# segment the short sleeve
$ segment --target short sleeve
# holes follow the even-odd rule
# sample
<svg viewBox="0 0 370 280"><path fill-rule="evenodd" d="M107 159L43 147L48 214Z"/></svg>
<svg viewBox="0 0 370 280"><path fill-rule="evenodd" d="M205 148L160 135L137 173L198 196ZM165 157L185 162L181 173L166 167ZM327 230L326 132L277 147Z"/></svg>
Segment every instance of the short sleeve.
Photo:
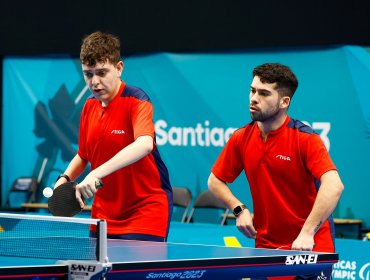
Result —
<svg viewBox="0 0 370 280"><path fill-rule="evenodd" d="M132 110L132 122L134 134L134 138L136 139L141 136L150 136L154 139L154 134L153 111L153 107L151 102L136 99L136 100L133 105Z"/></svg>
<svg viewBox="0 0 370 280"><path fill-rule="evenodd" d="M86 111L86 102L82 110L80 118L79 131L78 148L78 152L77 152L80 157L85 160L87 159L86 146L86 131L85 127Z"/></svg>
<svg viewBox="0 0 370 280"><path fill-rule="evenodd" d="M332 160L326 148L319 135L315 134L311 134L303 141L302 146L302 157L305 164L307 168L310 172L316 179L320 179L323 174L331 170L335 170L337 169Z"/></svg>
<svg viewBox="0 0 370 280"><path fill-rule="evenodd" d="M243 169L243 164L238 143L238 133L234 133L230 138L221 152L211 170L214 175L219 179L225 182L232 183L240 174Z"/></svg>

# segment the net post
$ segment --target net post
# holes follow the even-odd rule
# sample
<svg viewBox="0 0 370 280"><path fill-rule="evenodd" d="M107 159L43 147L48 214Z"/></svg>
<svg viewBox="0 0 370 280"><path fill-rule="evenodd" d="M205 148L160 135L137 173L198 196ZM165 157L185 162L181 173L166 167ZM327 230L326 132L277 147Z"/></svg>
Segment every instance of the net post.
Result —
<svg viewBox="0 0 370 280"><path fill-rule="evenodd" d="M98 248L97 255L97 260L101 263L107 263L109 262L107 252L107 224L105 220L101 220L98 222L97 229L98 239L97 250Z"/></svg>

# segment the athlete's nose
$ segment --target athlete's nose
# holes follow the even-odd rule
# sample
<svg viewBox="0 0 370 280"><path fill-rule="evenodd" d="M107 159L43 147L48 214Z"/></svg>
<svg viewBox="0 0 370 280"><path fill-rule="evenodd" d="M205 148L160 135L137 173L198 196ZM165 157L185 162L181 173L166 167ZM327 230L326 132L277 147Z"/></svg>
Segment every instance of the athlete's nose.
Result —
<svg viewBox="0 0 370 280"><path fill-rule="evenodd" d="M99 84L100 80L99 82L99 77L97 75L93 75L92 79L91 80L93 86L95 87Z"/></svg>
<svg viewBox="0 0 370 280"><path fill-rule="evenodd" d="M250 97L250 104L257 104L258 102L257 94L252 94Z"/></svg>

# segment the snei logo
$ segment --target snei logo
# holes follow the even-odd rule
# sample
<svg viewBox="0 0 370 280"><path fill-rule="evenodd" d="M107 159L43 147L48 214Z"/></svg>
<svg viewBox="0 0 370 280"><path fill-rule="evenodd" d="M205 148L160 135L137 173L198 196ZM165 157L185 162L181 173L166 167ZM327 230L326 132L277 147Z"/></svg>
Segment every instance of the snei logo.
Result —
<svg viewBox="0 0 370 280"><path fill-rule="evenodd" d="M291 161L291 158L288 156L280 155L280 154L276 156L276 158L286 161Z"/></svg>
<svg viewBox="0 0 370 280"><path fill-rule="evenodd" d="M74 264L73 263L70 267L70 274L74 276L75 277L80 277L84 278L90 274L95 272L96 268L96 266L94 265Z"/></svg>
<svg viewBox="0 0 370 280"><path fill-rule="evenodd" d="M91 272L95 272L96 268L96 266L94 265L90 265L76 264L72 264L71 266L71 270L76 271L82 271Z"/></svg>
<svg viewBox="0 0 370 280"><path fill-rule="evenodd" d="M286 258L285 264L287 265L291 265L308 264L313 264L317 262L317 255L313 254L309 254L307 255L288 256Z"/></svg>
<svg viewBox="0 0 370 280"><path fill-rule="evenodd" d="M111 131L111 134L120 134L118 135L122 134L125 134L125 131L123 130L117 130L115 129Z"/></svg>

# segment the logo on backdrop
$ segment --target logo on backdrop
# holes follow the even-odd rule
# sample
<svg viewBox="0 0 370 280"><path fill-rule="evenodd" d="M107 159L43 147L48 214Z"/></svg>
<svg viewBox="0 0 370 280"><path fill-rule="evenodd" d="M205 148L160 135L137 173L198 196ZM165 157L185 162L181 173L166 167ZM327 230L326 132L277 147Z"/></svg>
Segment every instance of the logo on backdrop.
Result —
<svg viewBox="0 0 370 280"><path fill-rule="evenodd" d="M360 267L358 271L357 270L358 266L356 261L354 261L340 260L338 263L334 264L334 268L332 273L333 279L341 279L354 280L358 279L365 280L370 280L370 263L366 263Z"/></svg>
<svg viewBox="0 0 370 280"><path fill-rule="evenodd" d="M368 264L363 265L360 270L359 273L359 278L365 280L370 280L370 263L366 263Z"/></svg>
<svg viewBox="0 0 370 280"><path fill-rule="evenodd" d="M61 156L64 161L68 161L72 159L77 152L73 145L78 143L79 121L80 109L73 99L71 97L65 85L63 84L54 96L49 101L47 105L40 101L37 104L34 111L35 122L34 135L38 138L40 138L42 142L36 146L36 149L41 158L51 159L55 158L56 151L61 151Z"/></svg>
<svg viewBox="0 0 370 280"><path fill-rule="evenodd" d="M165 120L159 120L155 122L155 126L156 136L157 145L164 145L168 144L171 146L189 146L196 147L194 146L209 147L211 146L216 147L223 147L232 134L237 128L231 128L211 127L210 121L206 120L202 123L198 123L193 127L184 127L172 126L171 128Z"/></svg>
<svg viewBox="0 0 370 280"><path fill-rule="evenodd" d="M160 119L155 122L156 140L158 146L168 145L173 146L210 147L223 147L237 128L228 127L224 128L222 127L212 126L209 120L197 123L193 126L188 126L184 127L178 126L170 126L166 120ZM331 128L331 122L314 122L310 124L307 122L302 122L312 127L320 136L328 151L330 148L330 141L328 135Z"/></svg>

